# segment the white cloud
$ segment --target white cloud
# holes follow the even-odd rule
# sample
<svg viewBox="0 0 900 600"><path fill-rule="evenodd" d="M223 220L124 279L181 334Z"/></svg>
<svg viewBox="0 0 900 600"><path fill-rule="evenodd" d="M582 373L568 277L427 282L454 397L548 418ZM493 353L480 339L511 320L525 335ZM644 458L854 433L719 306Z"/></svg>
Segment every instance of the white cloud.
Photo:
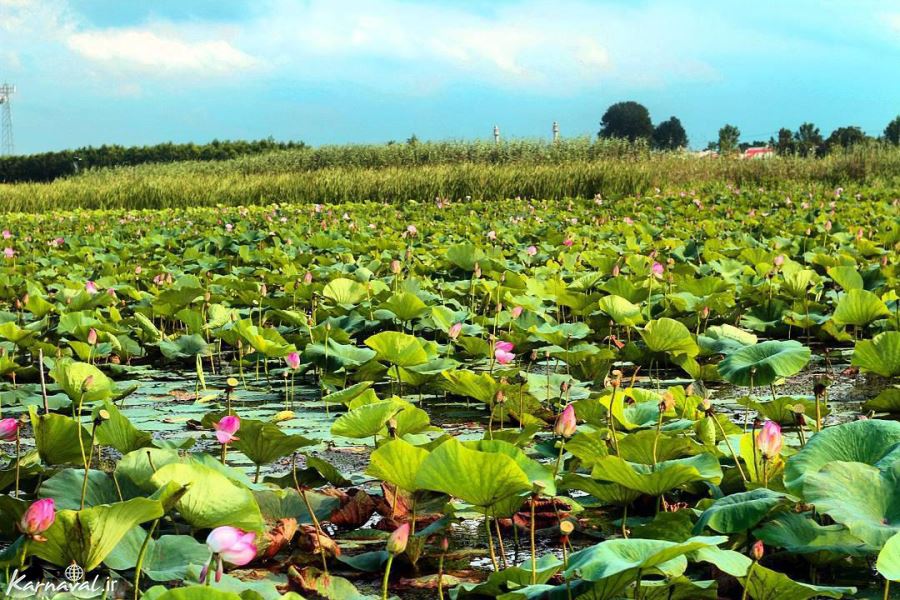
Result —
<svg viewBox="0 0 900 600"><path fill-rule="evenodd" d="M193 76L205 76L230 73L252 68L257 65L257 60L222 39L212 39L195 41L187 40L171 34L160 34L148 29L128 28L85 32L72 34L67 41L68 46L82 57L120 72L135 71L156 75L175 74L189 74Z"/></svg>

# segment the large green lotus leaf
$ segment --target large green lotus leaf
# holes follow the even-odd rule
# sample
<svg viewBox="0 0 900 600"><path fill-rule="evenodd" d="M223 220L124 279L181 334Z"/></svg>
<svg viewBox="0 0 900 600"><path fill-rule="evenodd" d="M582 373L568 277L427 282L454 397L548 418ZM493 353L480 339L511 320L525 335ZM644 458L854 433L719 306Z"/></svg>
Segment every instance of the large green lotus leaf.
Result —
<svg viewBox="0 0 900 600"><path fill-rule="evenodd" d="M716 499L703 513L694 528L694 533L701 534L706 526L720 533L735 533L749 530L761 521L772 509L789 501L786 495L763 488L735 494Z"/></svg>
<svg viewBox="0 0 900 600"><path fill-rule="evenodd" d="M81 506L81 490L84 479L84 469L64 469L41 483L38 497L54 499L57 510L69 509L78 510ZM113 480L103 471L91 470L89 474L85 496L85 506L89 507L115 503L121 499L118 494Z"/></svg>
<svg viewBox="0 0 900 600"><path fill-rule="evenodd" d="M104 400L102 408L108 415L96 429L96 440L98 444L111 446L123 454L153 445L152 437L150 433L137 429L123 413L110 400ZM97 406L93 412L94 418L98 417L101 407Z"/></svg>
<svg viewBox="0 0 900 600"><path fill-rule="evenodd" d="M196 464L173 463L160 467L151 478L151 484L161 487L172 481L187 488L187 492L181 497L176 506L182 517L196 529L212 528L227 525L247 530L261 531L264 526L259 507L250 490L237 485L222 474L207 466Z"/></svg>
<svg viewBox="0 0 900 600"><path fill-rule="evenodd" d="M598 499L604 504L613 504L621 506L629 505L641 496L641 492L627 488L617 483L596 480L587 475L575 473L565 473L559 484L560 490L578 490L586 493Z"/></svg>
<svg viewBox="0 0 900 600"><path fill-rule="evenodd" d="M774 571L757 564L753 569L748 582L746 577L741 579L741 584L748 587L748 596L754 600L807 600L818 597L840 598L857 593L855 587L834 587L814 585L795 581L785 574Z"/></svg>
<svg viewBox="0 0 900 600"><path fill-rule="evenodd" d="M389 311L401 321L410 321L422 315L428 310L428 306L416 295L410 292L403 291L392 295L388 300L381 304L379 308Z"/></svg>
<svg viewBox="0 0 900 600"><path fill-rule="evenodd" d="M479 441L463 442L466 447L484 452L500 453L510 457L526 474L532 482L541 482L544 486L544 494L551 497L556 495L556 485L553 471L546 466L528 457L521 449L506 441L496 440L477 440Z"/></svg>
<svg viewBox="0 0 900 600"><path fill-rule="evenodd" d="M615 295L610 295L604 297L599 300L599 309L608 316L619 325L635 326L642 324L644 320L639 307L621 296Z"/></svg>
<svg viewBox="0 0 900 600"><path fill-rule="evenodd" d="M373 382L369 381L363 381L323 397L323 402L335 404L348 404L355 398L366 391L372 386Z"/></svg>
<svg viewBox="0 0 900 600"><path fill-rule="evenodd" d="M690 357L697 356L700 350L687 327L678 321L668 318L662 318L657 320L650 321L640 332L643 339L649 350L656 352L668 353L675 356L682 355Z"/></svg>
<svg viewBox="0 0 900 600"><path fill-rule="evenodd" d="M871 465L876 465L900 447L900 422L870 419L850 422L826 428L812 437L800 451L788 459L784 473L784 485L790 493L797 495L803 491L803 480L807 476L815 473L828 464L836 461L859 462Z"/></svg>
<svg viewBox="0 0 900 600"><path fill-rule="evenodd" d="M96 367L87 363L79 362L64 358L56 361L55 365L50 371L50 376L74 403L91 402L111 398L114 394L114 387L112 381L101 371Z"/></svg>
<svg viewBox="0 0 900 600"><path fill-rule="evenodd" d="M617 456L608 456L595 461L591 476L595 479L617 483L629 488L651 496L659 496L665 492L695 481L707 481L718 484L721 480L722 472L717 457L707 453L702 453L688 458L671 460L658 463L655 470L649 465L629 463Z"/></svg>
<svg viewBox="0 0 900 600"><path fill-rule="evenodd" d="M718 364L718 372L726 380L736 385L747 386L766 386L781 378L796 374L808 363L811 355L810 349L793 340L771 340L740 349L729 355Z"/></svg>
<svg viewBox="0 0 900 600"><path fill-rule="evenodd" d="M354 280L343 278L336 278L328 283L324 288L322 292L324 297L334 301L336 304L350 306L355 305L367 297L366 286Z"/></svg>
<svg viewBox="0 0 900 600"><path fill-rule="evenodd" d="M473 598L500 598L506 592L513 590L521 591L521 587L528 586L532 581L531 559L519 565L490 573L486 581L479 583L462 583L455 589L456 599ZM539 585L544 584L552 578L563 566L562 560L552 554L546 554L538 559L535 564L536 583Z"/></svg>
<svg viewBox="0 0 900 600"><path fill-rule="evenodd" d="M791 512L783 512L754 531L754 536L769 546L783 548L791 553L806 554L821 552L832 552L842 557L848 555L860 556L870 554L872 549L861 540L851 534L845 526L839 524L829 525L821 525L810 516Z"/></svg>
<svg viewBox="0 0 900 600"><path fill-rule="evenodd" d="M506 498L532 490L532 484L527 474L509 457L503 454L470 450L454 438L450 438L433 450L423 463L415 481L416 489L425 489L443 492L478 507L489 507Z"/></svg>
<svg viewBox="0 0 900 600"><path fill-rule="evenodd" d="M187 576L189 566L194 565L205 565L210 559L210 549L190 535L163 535L157 539L151 538L147 544L142 566L142 573L151 580L160 582L182 580ZM139 525L129 531L103 562L111 569L121 571L132 569L136 566L140 551L148 532Z"/></svg>
<svg viewBox="0 0 900 600"><path fill-rule="evenodd" d="M734 577L744 577L753 561L744 554L731 550L724 549L714 546L708 546L692 552L689 556L691 560L699 562L706 562L716 566L716 568Z"/></svg>
<svg viewBox="0 0 900 600"><path fill-rule="evenodd" d="M865 340L857 342L853 354L851 364L884 377L892 377L900 375L900 331L887 331L877 335L871 340Z"/></svg>
<svg viewBox="0 0 900 600"><path fill-rule="evenodd" d="M232 446L241 452L257 465L265 465L290 454L300 447L314 445L319 442L307 438L301 435L290 435L281 430L275 423L249 419L242 419L238 439Z"/></svg>
<svg viewBox="0 0 900 600"><path fill-rule="evenodd" d="M148 590L141 596L143 600L247 600L237 593L223 590L215 587L203 585L192 585L190 586L168 589L162 586L156 586Z"/></svg>
<svg viewBox="0 0 900 600"><path fill-rule="evenodd" d="M549 344L553 344L559 346L563 346L573 340L579 340L588 336L591 332L590 327L583 322L553 324L544 322L537 326L532 326L528 328L528 332L536 338Z"/></svg>
<svg viewBox="0 0 900 600"><path fill-rule="evenodd" d="M410 367L424 363L429 360L429 355L421 341L414 336L400 332L392 331L385 331L371 336L365 340L365 344L377 352L377 358L402 367Z"/></svg>
<svg viewBox="0 0 900 600"><path fill-rule="evenodd" d="M97 506L78 511L72 510L58 510L54 524L43 534L47 541L28 546L31 553L57 566L67 566L74 561L87 572L96 568L132 528L142 523L161 517L163 513L163 507L159 501L142 498L136 498L122 502Z"/></svg>
<svg viewBox="0 0 900 600"><path fill-rule="evenodd" d="M881 317L890 315L890 311L885 304L876 294L864 289L852 289L842 296L838 303L833 316L833 320L840 325L847 325L864 326Z"/></svg>
<svg viewBox="0 0 900 600"><path fill-rule="evenodd" d="M817 472L806 476L803 489L805 500L816 507L817 512L829 515L836 522L845 525L853 535L875 547L880 547L893 535L900 531L900 460L884 474L878 468L864 463L836 461L830 463Z"/></svg>
<svg viewBox="0 0 900 600"><path fill-rule="evenodd" d="M395 439L382 445L370 455L370 464L366 471L368 475L393 484L403 490L410 492L416 491L416 477L428 455L428 451L415 446L401 439Z"/></svg>
<svg viewBox="0 0 900 600"><path fill-rule="evenodd" d="M251 345L255 350L268 357L284 357L295 349L293 345L288 343L275 329L269 328L261 328L253 324L251 320L247 319L243 319L235 323L235 329L245 341Z"/></svg>
<svg viewBox="0 0 900 600"><path fill-rule="evenodd" d="M866 411L872 410L878 412L900 413L900 386L895 386L883 389L875 398L869 400L863 404L862 409Z"/></svg>
<svg viewBox="0 0 900 600"><path fill-rule="evenodd" d="M486 257L483 251L470 242L467 241L447 247L446 254L446 259L456 266L466 271L473 271L476 263L483 262Z"/></svg>
<svg viewBox="0 0 900 600"><path fill-rule="evenodd" d="M393 400L384 400L363 405L352 409L337 419L332 425L331 431L332 435L361 439L375 436L384 430L389 420L405 410L404 403Z"/></svg>
<svg viewBox="0 0 900 600"><path fill-rule="evenodd" d="M618 455L625 460L633 463L652 464L653 458L654 444L656 448L656 460L660 462L682 457L693 453L698 446L688 438L683 436L673 437L662 433L657 440L656 431L647 429L626 436L618 442Z"/></svg>
<svg viewBox="0 0 900 600"><path fill-rule="evenodd" d="M31 330L20 328L15 322L7 322L0 324L0 338L7 340L17 345L23 345L22 342L35 335L36 332Z"/></svg>
<svg viewBox="0 0 900 600"><path fill-rule="evenodd" d="M313 343L306 346L303 352L304 361L313 363L332 373L342 368L351 368L358 367L370 361L377 355L373 349L358 347L352 344L342 344L330 337L326 343Z"/></svg>
<svg viewBox="0 0 900 600"><path fill-rule="evenodd" d="M746 347L755 345L758 340L756 335L728 324L710 326L703 334L698 337L698 342L700 346L706 353L727 355Z"/></svg>
<svg viewBox="0 0 900 600"><path fill-rule="evenodd" d="M46 465L57 465L79 463L84 464L84 456L81 451L82 443L86 453L90 442L90 434L72 418L58 414L38 414L37 407L29 406L29 412L36 446L41 459ZM80 433L82 442L78 442Z"/></svg>
<svg viewBox="0 0 900 600"><path fill-rule="evenodd" d="M849 266L833 266L826 270L829 277L846 291L863 289L864 285L863 279L855 267Z"/></svg>
<svg viewBox="0 0 900 600"><path fill-rule="evenodd" d="M134 451L122 457L116 466L115 474L119 479L126 478L146 493L151 493L160 488L150 480L154 473L163 466L170 464L177 464L202 465L219 472L227 478L241 486L250 488L252 484L249 478L241 471L223 464L211 455L203 453L185 453L171 448L147 448Z"/></svg>
<svg viewBox="0 0 900 600"><path fill-rule="evenodd" d="M182 335L174 340L168 339L160 341L158 345L162 354L170 360L190 358L197 356L209 356L211 353L211 347L200 334L191 334L189 335Z"/></svg>
<svg viewBox="0 0 900 600"><path fill-rule="evenodd" d="M657 574L669 577L673 577L683 574L687 567L688 562L685 555L703 548L716 546L728 540L725 536L697 536L680 543L663 540L630 538L608 540L571 554L565 574L568 578L576 577L589 581L599 581L627 573L634 579L633 575L639 570L645 575Z"/></svg>
<svg viewBox="0 0 900 600"><path fill-rule="evenodd" d="M808 419L816 414L816 400L802 397L782 396L770 401L760 402L747 397L739 398L736 403L757 411L763 417L783 425L793 425L796 420L795 406L801 405ZM824 403L820 403L819 409L823 417L830 415L830 410Z"/></svg>
<svg viewBox="0 0 900 600"><path fill-rule="evenodd" d="M876 569L882 576L891 581L900 581L900 533L897 533L887 541L878 556L876 564Z"/></svg>

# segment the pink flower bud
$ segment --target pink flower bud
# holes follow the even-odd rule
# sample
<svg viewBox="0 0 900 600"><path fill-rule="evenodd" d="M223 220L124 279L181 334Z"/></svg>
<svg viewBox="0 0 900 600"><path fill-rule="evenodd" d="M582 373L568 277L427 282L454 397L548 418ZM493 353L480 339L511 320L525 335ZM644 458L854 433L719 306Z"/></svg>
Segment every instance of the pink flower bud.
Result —
<svg viewBox="0 0 900 600"><path fill-rule="evenodd" d="M569 247L573 246L574 242L574 240L572 239L567 237L563 242L563 245L567 247Z"/></svg>
<svg viewBox="0 0 900 600"><path fill-rule="evenodd" d="M0 420L0 441L10 442L15 440L19 425L18 419L13 418L7 418Z"/></svg>
<svg viewBox="0 0 900 600"><path fill-rule="evenodd" d="M402 268L400 261L395 259L391 261L390 266L391 273L398 274L401 272Z"/></svg>
<svg viewBox="0 0 900 600"><path fill-rule="evenodd" d="M97 332L94 328L90 328L87 336L87 340L88 344L92 345L92 346L96 344L98 340Z"/></svg>
<svg viewBox="0 0 900 600"><path fill-rule="evenodd" d="M37 501L30 505L19 521L19 528L23 534L33 537L38 536L51 527L55 520L55 503L52 498L48 498Z"/></svg>
<svg viewBox="0 0 900 600"><path fill-rule="evenodd" d="M558 436L569 438L576 433L577 423L574 405L569 403L558 417L555 424L554 433Z"/></svg>
<svg viewBox="0 0 900 600"><path fill-rule="evenodd" d="M215 433L216 437L220 444L227 444L240 439L233 435L240 429L240 418L236 416L230 415L224 417L214 425Z"/></svg>
<svg viewBox="0 0 900 600"><path fill-rule="evenodd" d="M296 352L290 352L285 358L286 364L287 362L288 367L294 370L298 369L300 366L300 355Z"/></svg>
<svg viewBox="0 0 900 600"><path fill-rule="evenodd" d="M98 289L96 285L93 281L88 281L85 285L85 291L90 294L94 294L98 292Z"/></svg>
<svg viewBox="0 0 900 600"><path fill-rule="evenodd" d="M517 319L521 315L523 311L523 307L519 306L517 306L512 309L511 314L513 318Z"/></svg>
<svg viewBox="0 0 900 600"><path fill-rule="evenodd" d="M653 276L657 278L662 278L664 272L664 268L662 264L658 262L654 262L651 269Z"/></svg>
<svg viewBox="0 0 900 600"><path fill-rule="evenodd" d="M760 561L764 554L764 545L761 540L757 540L753 545L751 551L751 555L754 561Z"/></svg>
<svg viewBox="0 0 900 600"><path fill-rule="evenodd" d="M531 245L526 248L526 254L529 256L535 256L537 253L537 248L533 245Z"/></svg>
<svg viewBox="0 0 900 600"><path fill-rule="evenodd" d="M10 247L6 247L4 250L4 255L6 259L10 259L14 258L15 254L15 250L14 249Z"/></svg>
<svg viewBox="0 0 900 600"><path fill-rule="evenodd" d="M760 431L757 435L757 447L765 460L769 460L779 455L782 448L783 442L780 425L773 421L767 420Z"/></svg>
<svg viewBox="0 0 900 600"><path fill-rule="evenodd" d="M410 533L410 523L404 523L391 534L387 542L387 551L390 553L395 555L403 553L406 549Z"/></svg>
<svg viewBox="0 0 900 600"><path fill-rule="evenodd" d="M458 338L462 330L462 323L454 323L449 329L448 334L450 338L454 340Z"/></svg>

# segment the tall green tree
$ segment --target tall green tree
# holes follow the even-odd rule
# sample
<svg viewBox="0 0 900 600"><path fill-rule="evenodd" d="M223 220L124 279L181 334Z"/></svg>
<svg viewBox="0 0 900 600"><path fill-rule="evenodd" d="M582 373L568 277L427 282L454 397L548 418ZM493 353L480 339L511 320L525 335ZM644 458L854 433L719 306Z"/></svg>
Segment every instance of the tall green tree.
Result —
<svg viewBox="0 0 900 600"><path fill-rule="evenodd" d="M796 144L797 152L804 156L817 154L821 153L824 145L824 140L818 127L809 122L801 124L794 136Z"/></svg>
<svg viewBox="0 0 900 600"><path fill-rule="evenodd" d="M825 143L828 150L832 150L838 148L848 148L860 143L865 142L868 138L861 128L854 126L849 126L845 127L840 127L836 129L830 134Z"/></svg>
<svg viewBox="0 0 900 600"><path fill-rule="evenodd" d="M777 154L782 155L792 154L796 152L796 145L793 133L789 128L781 128L778 132L778 138L774 145L776 150Z"/></svg>
<svg viewBox="0 0 900 600"><path fill-rule="evenodd" d="M633 142L639 140L650 141L654 131L649 112L645 106L633 101L627 101L614 104L609 107L601 119L601 128L597 135L602 138L623 138Z"/></svg>
<svg viewBox="0 0 900 600"><path fill-rule="evenodd" d="M738 151L740 134L740 130L735 126L726 123L719 131L718 140L718 150L720 154L732 154Z"/></svg>
<svg viewBox="0 0 900 600"><path fill-rule="evenodd" d="M900 114L887 125L884 131L884 139L895 145L900 145Z"/></svg>
<svg viewBox="0 0 900 600"><path fill-rule="evenodd" d="M688 138L685 130L677 117L673 116L667 120L660 123L654 128L652 139L652 144L654 148L662 150L674 150L688 146Z"/></svg>

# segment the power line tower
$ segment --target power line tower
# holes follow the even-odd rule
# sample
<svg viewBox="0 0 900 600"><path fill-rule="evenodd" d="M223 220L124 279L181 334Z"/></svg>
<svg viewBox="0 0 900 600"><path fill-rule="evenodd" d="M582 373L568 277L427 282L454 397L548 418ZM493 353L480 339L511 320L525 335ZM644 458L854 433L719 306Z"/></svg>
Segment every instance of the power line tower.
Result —
<svg viewBox="0 0 900 600"><path fill-rule="evenodd" d="M12 124L10 100L11 95L16 92L15 86L4 82L0 87L0 120L0 155L12 155L14 152L14 148Z"/></svg>

